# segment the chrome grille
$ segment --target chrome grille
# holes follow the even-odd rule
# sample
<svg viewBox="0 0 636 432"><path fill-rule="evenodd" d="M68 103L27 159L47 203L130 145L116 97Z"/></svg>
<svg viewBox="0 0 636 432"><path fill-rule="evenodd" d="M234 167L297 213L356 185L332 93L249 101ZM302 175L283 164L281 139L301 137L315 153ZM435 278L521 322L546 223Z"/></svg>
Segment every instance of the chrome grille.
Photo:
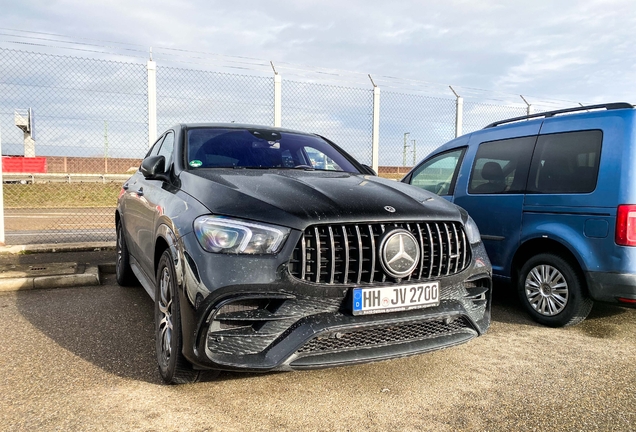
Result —
<svg viewBox="0 0 636 432"><path fill-rule="evenodd" d="M455 274L465 269L471 260L470 247L461 224L453 222L429 222L407 223L322 225L307 227L296 246L289 262L290 274L299 279L320 284L372 284L386 282L400 282L383 272L377 248L381 234L390 229L401 228L410 231L416 238L420 248L420 260L411 275L403 280L423 280Z"/></svg>

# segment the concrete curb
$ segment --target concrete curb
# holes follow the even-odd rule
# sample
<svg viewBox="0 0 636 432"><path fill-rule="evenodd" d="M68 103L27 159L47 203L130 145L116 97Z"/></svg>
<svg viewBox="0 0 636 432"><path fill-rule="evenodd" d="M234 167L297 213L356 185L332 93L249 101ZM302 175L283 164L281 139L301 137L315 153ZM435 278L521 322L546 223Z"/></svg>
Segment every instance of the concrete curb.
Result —
<svg viewBox="0 0 636 432"><path fill-rule="evenodd" d="M35 253L58 252L76 252L102 250L115 250L116 244L113 240L112 242L71 243L49 244L17 245L11 246L4 246L0 247L0 254L24 254Z"/></svg>
<svg viewBox="0 0 636 432"><path fill-rule="evenodd" d="M45 289L60 288L82 286L89 286L100 285L100 272L98 266L90 266L85 269L84 273L61 275L55 275L31 277L13 278L0 279L0 292L6 292L39 289Z"/></svg>

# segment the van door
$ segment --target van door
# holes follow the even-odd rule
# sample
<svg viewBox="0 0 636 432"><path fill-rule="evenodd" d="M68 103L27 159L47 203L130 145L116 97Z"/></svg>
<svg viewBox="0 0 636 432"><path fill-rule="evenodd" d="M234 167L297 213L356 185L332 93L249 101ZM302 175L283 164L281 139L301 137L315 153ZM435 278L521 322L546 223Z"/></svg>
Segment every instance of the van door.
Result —
<svg viewBox="0 0 636 432"><path fill-rule="evenodd" d="M511 260L519 244L522 224L522 213L524 201L524 194L530 163L540 126L538 122L530 126L510 128L516 132L525 135L501 139L507 132L496 127L473 135L460 176L464 181L457 184L454 202L468 211L477 224L493 267L493 274L509 278Z"/></svg>
<svg viewBox="0 0 636 432"><path fill-rule="evenodd" d="M435 193L452 202L453 193L457 179L458 172L462 162L466 147L462 147L453 149L434 155L426 160L413 170L403 181L431 192Z"/></svg>

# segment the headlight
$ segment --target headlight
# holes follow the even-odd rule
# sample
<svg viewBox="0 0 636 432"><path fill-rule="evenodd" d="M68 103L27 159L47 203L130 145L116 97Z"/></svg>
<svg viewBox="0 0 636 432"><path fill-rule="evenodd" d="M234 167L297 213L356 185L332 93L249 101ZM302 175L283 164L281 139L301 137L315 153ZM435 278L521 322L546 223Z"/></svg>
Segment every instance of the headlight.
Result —
<svg viewBox="0 0 636 432"><path fill-rule="evenodd" d="M464 227L469 241L472 244L480 243L481 239L479 230L473 219L469 215Z"/></svg>
<svg viewBox="0 0 636 432"><path fill-rule="evenodd" d="M194 221L194 230L198 241L206 251L217 253L256 254L274 254L280 251L285 240L290 232L289 228L265 224L260 224L219 216L201 216Z"/></svg>

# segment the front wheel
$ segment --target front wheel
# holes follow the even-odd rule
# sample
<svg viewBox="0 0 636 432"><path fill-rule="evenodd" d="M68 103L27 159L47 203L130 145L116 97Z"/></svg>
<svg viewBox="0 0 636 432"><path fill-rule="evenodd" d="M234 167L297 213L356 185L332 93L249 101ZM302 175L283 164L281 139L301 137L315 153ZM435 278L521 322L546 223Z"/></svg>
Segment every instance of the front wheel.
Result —
<svg viewBox="0 0 636 432"><path fill-rule="evenodd" d="M541 324L552 327L560 327L578 324L585 319L590 312L594 302L585 294L581 280L576 270L568 261L557 255L546 253L533 256L521 268L517 284L517 288L521 301L534 320Z"/></svg>
<svg viewBox="0 0 636 432"><path fill-rule="evenodd" d="M182 353L182 336L179 303L174 266L170 252L166 250L161 257L158 266L156 279L155 302L155 327L156 351L160 375L167 384L180 384L196 382L200 376L201 372L193 369Z"/></svg>
<svg viewBox="0 0 636 432"><path fill-rule="evenodd" d="M120 286L130 286L136 284L137 280L130 265L130 258L124 234L122 221L121 219L117 221L116 230L116 280Z"/></svg>

